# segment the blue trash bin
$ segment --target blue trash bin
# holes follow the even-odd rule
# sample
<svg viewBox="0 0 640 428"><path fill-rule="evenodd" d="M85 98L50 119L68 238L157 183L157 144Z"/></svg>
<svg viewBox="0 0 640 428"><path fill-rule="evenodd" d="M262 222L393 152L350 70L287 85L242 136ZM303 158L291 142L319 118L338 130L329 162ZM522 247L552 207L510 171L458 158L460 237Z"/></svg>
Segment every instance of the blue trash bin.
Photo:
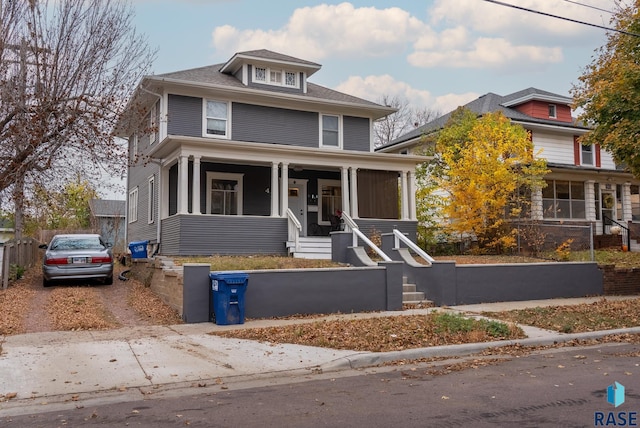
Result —
<svg viewBox="0 0 640 428"><path fill-rule="evenodd" d="M146 241L135 241L129 243L129 247L133 259L142 259L147 258L147 246L149 241L145 240Z"/></svg>
<svg viewBox="0 0 640 428"><path fill-rule="evenodd" d="M248 274L241 272L210 272L213 315L212 320L218 325L244 324L245 304L245 293L248 282Z"/></svg>

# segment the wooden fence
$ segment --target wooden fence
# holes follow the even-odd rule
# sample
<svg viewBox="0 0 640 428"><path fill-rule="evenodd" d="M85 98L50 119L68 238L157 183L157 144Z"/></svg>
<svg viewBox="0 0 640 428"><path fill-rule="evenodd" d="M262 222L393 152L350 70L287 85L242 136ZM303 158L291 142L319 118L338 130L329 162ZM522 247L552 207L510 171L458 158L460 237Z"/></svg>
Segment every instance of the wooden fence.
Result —
<svg viewBox="0 0 640 428"><path fill-rule="evenodd" d="M40 243L38 240L31 238L26 238L19 240L10 240L4 243L2 262L0 269L0 276L2 280L2 288L6 289L10 280L17 276L13 273L19 270L31 268L41 261L41 253L38 247Z"/></svg>

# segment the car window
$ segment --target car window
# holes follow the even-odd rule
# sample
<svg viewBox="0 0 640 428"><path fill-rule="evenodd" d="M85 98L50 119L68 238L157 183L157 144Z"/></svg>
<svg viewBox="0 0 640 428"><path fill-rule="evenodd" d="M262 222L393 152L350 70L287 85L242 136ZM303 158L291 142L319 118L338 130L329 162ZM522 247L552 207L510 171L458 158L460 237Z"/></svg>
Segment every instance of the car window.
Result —
<svg viewBox="0 0 640 428"><path fill-rule="evenodd" d="M98 237L67 237L54 240L51 246L51 250L68 250L91 249L103 250L105 246Z"/></svg>

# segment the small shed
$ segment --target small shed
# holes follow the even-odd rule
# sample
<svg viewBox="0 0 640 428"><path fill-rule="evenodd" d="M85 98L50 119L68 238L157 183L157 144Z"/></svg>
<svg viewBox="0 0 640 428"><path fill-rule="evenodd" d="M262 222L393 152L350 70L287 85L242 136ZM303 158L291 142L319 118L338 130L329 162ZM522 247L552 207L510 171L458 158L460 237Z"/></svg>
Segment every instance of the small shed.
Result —
<svg viewBox="0 0 640 428"><path fill-rule="evenodd" d="M126 248L125 243L126 202L123 200L113 200L91 199L89 203L91 214L92 227L96 232L101 234L105 241L113 245L114 252L119 253L124 253Z"/></svg>

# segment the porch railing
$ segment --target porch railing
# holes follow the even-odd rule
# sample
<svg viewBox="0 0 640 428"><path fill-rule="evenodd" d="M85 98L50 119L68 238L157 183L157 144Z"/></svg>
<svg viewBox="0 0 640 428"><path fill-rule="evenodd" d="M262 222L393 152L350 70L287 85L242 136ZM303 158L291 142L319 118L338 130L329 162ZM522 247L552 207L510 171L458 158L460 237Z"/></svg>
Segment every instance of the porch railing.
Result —
<svg viewBox="0 0 640 428"><path fill-rule="evenodd" d="M364 242L368 246L378 254L383 260L388 261L392 261L392 259L388 256L377 246L359 230L359 226L355 222L347 213L343 211L342 214L342 219L344 223L348 228L347 231L352 231L353 241L353 245L354 247L358 246L358 238Z"/></svg>
<svg viewBox="0 0 640 428"><path fill-rule="evenodd" d="M395 243L395 248L400 248L400 240L404 243L413 251L421 257L430 265L436 260L433 258L401 232L394 228L393 231Z"/></svg>
<svg viewBox="0 0 640 428"><path fill-rule="evenodd" d="M288 242L294 242L295 251L300 251L300 234L302 230L302 226L298 219L297 219L295 215L290 208L287 209L288 227Z"/></svg>
<svg viewBox="0 0 640 428"><path fill-rule="evenodd" d="M603 234L618 234L612 232L613 225L620 227L620 233L623 243L626 242L627 251L631 251L631 239L630 232L628 227L609 217L604 214L602 219L603 223Z"/></svg>

